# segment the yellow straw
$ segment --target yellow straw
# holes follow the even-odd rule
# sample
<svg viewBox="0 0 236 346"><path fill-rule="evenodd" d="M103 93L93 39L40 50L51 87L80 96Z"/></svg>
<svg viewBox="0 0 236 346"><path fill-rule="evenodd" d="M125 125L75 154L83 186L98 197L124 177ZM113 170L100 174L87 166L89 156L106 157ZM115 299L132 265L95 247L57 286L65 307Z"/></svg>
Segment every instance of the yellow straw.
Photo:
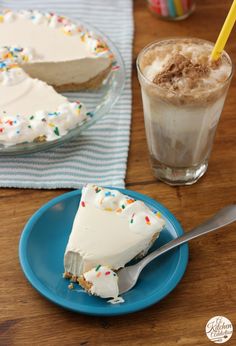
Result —
<svg viewBox="0 0 236 346"><path fill-rule="evenodd" d="M218 60L222 52L223 51L227 41L235 22L236 18L236 0L234 0L225 21L217 40L215 45L211 54L211 59L216 61L217 60Z"/></svg>

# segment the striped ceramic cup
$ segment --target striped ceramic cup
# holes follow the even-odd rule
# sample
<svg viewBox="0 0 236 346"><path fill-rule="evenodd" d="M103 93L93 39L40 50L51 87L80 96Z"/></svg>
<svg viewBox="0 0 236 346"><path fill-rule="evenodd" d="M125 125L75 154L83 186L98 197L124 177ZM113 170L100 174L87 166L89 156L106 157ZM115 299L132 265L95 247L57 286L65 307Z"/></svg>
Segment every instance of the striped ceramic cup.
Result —
<svg viewBox="0 0 236 346"><path fill-rule="evenodd" d="M149 9L156 15L161 18L171 20L180 20L184 19L190 15L193 11L195 7L195 1L193 0L147 0Z"/></svg>

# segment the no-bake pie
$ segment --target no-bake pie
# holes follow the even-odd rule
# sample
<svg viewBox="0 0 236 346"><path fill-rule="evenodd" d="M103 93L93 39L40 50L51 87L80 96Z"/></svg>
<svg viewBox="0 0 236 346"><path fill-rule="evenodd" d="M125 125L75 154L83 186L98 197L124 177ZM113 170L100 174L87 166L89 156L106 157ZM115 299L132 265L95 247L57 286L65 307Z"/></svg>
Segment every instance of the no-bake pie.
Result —
<svg viewBox="0 0 236 346"><path fill-rule="evenodd" d="M64 135L70 130L87 119L87 109L81 102L69 102L67 98L56 92L59 91L77 91L83 89L91 89L98 88L110 72L114 57L105 43L93 33L89 32L83 27L72 22L68 18L51 13L43 13L36 11L23 11L15 12L7 10L0 13L0 144L7 146L23 142L42 141L50 141Z"/></svg>

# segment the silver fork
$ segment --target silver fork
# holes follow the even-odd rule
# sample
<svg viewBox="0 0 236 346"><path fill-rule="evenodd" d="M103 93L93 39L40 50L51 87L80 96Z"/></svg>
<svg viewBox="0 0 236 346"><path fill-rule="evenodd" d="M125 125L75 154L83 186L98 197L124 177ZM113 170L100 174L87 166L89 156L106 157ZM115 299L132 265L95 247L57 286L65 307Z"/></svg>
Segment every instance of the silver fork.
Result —
<svg viewBox="0 0 236 346"><path fill-rule="evenodd" d="M225 207L219 211L211 218L202 224L185 234L167 243L158 249L154 251L145 257L140 261L134 265L128 266L121 269L117 272L119 279L119 294L122 294L130 290L136 283L141 272L146 265L156 258L169 251L170 250L195 238L213 231L223 227L235 221L236 221L236 205L230 205Z"/></svg>

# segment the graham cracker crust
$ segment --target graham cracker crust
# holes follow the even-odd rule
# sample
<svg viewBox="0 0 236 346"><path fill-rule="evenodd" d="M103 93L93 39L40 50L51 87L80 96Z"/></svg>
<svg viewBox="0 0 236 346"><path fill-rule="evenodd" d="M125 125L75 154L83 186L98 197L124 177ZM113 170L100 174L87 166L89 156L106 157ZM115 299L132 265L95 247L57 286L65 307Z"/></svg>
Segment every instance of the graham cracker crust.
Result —
<svg viewBox="0 0 236 346"><path fill-rule="evenodd" d="M52 85L55 90L59 92L73 92L85 90L98 90L104 80L106 79L109 74L111 70L111 64L107 69L99 73L98 75L91 79L85 82L81 83L71 83L60 85Z"/></svg>
<svg viewBox="0 0 236 346"><path fill-rule="evenodd" d="M82 276L77 279L77 280L80 286L85 289L85 290L89 292L92 286L92 284L90 282L86 281L84 277Z"/></svg>
<svg viewBox="0 0 236 346"><path fill-rule="evenodd" d="M160 233L161 232L158 232L154 233L148 246L147 249L144 250L137 255L136 255L134 259L141 259L146 256L146 255L148 251L154 243L158 237Z"/></svg>

